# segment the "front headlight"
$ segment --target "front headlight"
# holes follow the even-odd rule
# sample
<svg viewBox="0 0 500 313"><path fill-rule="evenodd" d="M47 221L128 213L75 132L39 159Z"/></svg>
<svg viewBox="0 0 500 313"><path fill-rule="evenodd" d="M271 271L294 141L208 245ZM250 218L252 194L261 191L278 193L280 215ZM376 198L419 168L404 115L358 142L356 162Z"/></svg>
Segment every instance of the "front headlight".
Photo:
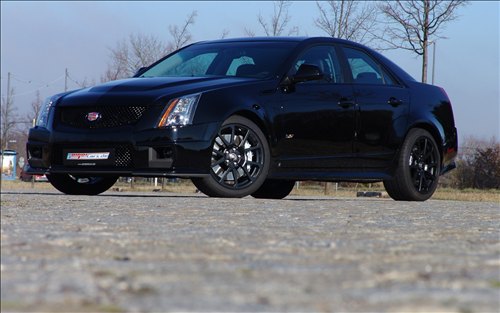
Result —
<svg viewBox="0 0 500 313"><path fill-rule="evenodd" d="M45 127L47 127L49 115L51 109L55 104L59 96L55 95L57 96L48 97L43 103L36 119L36 126Z"/></svg>
<svg viewBox="0 0 500 313"><path fill-rule="evenodd" d="M193 94L173 99L169 102L164 111L156 127L178 126L182 126L186 125L191 124L193 119L197 104L200 98L201 94Z"/></svg>

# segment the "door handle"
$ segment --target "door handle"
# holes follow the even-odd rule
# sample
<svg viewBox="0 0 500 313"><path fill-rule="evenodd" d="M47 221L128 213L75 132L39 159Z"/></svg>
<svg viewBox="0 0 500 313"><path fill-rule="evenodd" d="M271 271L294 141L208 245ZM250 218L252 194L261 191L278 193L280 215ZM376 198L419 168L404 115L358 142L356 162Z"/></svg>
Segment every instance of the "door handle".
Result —
<svg viewBox="0 0 500 313"><path fill-rule="evenodd" d="M343 108L346 109L355 105L355 102L352 100L348 100L350 99L346 98L342 97L344 98L340 98L338 102L338 105Z"/></svg>
<svg viewBox="0 0 500 313"><path fill-rule="evenodd" d="M388 101L388 104L394 107L396 107L402 104L403 102L403 101L394 97L390 97Z"/></svg>

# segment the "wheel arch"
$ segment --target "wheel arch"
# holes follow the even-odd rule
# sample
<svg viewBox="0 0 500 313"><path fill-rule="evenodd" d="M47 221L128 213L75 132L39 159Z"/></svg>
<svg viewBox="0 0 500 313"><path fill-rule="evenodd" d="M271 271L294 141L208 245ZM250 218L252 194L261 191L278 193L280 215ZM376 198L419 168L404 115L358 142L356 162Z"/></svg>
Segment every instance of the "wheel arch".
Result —
<svg viewBox="0 0 500 313"><path fill-rule="evenodd" d="M406 133L404 138L406 138L407 137L409 132L414 129L422 129L428 131L432 136L436 143L438 147L441 158L441 166L443 163L444 150L443 147L443 131L438 129L436 126L427 122L417 122L409 127Z"/></svg>
<svg viewBox="0 0 500 313"><path fill-rule="evenodd" d="M272 141L270 128L268 127L268 123L266 123L265 118L264 118L255 112L254 111L244 110L240 110L235 112L228 116L228 118L232 116L240 116L248 119L257 125L264 134L268 141L268 145L270 146Z"/></svg>

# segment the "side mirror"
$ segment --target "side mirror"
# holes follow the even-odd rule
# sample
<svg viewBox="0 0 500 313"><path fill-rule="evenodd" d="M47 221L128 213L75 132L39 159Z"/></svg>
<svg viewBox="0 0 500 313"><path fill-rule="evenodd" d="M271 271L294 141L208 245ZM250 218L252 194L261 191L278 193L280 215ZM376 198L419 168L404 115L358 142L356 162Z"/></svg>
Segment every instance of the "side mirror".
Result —
<svg viewBox="0 0 500 313"><path fill-rule="evenodd" d="M320 80L324 78L324 74L321 71L318 66L304 63L304 64L300 65L300 66L296 73L292 78L292 82L296 83L309 81Z"/></svg>
<svg viewBox="0 0 500 313"><path fill-rule="evenodd" d="M140 75L146 71L148 67L140 67L135 73L133 76L134 77L136 77Z"/></svg>

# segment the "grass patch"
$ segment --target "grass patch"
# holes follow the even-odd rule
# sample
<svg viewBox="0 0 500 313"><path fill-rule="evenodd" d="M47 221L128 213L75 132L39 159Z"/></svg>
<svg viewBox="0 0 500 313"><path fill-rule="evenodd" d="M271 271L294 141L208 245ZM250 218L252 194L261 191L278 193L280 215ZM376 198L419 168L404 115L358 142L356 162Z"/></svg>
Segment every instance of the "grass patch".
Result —
<svg viewBox="0 0 500 313"><path fill-rule="evenodd" d="M460 189L442 188L438 188L432 199L443 200L467 201L478 202L495 202L500 203L500 190L496 189L488 190L468 189L458 190Z"/></svg>
<svg viewBox="0 0 500 313"><path fill-rule="evenodd" d="M52 303L32 304L20 302L8 301L1 301L1 311L35 312L53 312L57 313L61 312L70 312L87 313L94 312L111 313L115 313L126 312L123 308L113 304L100 304L86 303L84 300L83 303L73 303L69 302L57 303Z"/></svg>
<svg viewBox="0 0 500 313"><path fill-rule="evenodd" d="M291 195L302 196L331 196L341 198L355 198L358 191L375 191L382 192L387 197L382 183L366 184L353 184L349 187L343 187L330 182L325 189L325 183L321 182L299 182L301 183L292 190ZM155 187L154 180L138 179L132 186L131 183L122 180L116 183L112 189L125 192L129 191L150 192L155 191L176 193L191 194L196 192L196 188L189 179L178 179L177 182L166 182L163 186L159 178ZM500 190L496 189L489 190L469 189L462 190L449 188L438 188L432 199L437 200L471 201L474 202L495 202L500 203ZM27 190L31 189L36 190L48 190L55 191L51 184L46 182L39 182L32 184L30 182L14 181L2 181L1 187L2 191L7 190L14 190L18 189Z"/></svg>
<svg viewBox="0 0 500 313"><path fill-rule="evenodd" d="M491 287L499 289L500 287L500 281L496 280L492 280L491 282L490 280L490 285Z"/></svg>

